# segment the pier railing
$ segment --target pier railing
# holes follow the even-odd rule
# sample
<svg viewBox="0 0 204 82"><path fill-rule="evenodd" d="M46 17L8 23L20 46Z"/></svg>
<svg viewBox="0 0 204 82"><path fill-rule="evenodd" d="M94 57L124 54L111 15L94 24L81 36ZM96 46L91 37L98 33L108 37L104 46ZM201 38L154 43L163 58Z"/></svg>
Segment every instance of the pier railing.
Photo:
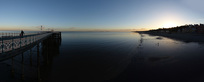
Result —
<svg viewBox="0 0 204 82"><path fill-rule="evenodd" d="M52 34L52 32L42 32L44 33L40 32L42 33L32 33L26 34L23 36L19 36L19 33L1 33L0 36L1 34L0 41L1 39L0 44L0 54L3 54L10 51L13 51L20 48L33 43L47 37L48 36Z"/></svg>

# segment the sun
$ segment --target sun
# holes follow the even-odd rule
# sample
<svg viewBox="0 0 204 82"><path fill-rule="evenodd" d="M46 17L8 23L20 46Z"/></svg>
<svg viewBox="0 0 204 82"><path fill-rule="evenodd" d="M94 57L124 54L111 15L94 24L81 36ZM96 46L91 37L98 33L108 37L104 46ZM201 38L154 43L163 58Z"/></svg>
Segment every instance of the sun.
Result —
<svg viewBox="0 0 204 82"><path fill-rule="evenodd" d="M169 28L179 26L175 23L170 22L168 23L163 24L164 29L165 28Z"/></svg>

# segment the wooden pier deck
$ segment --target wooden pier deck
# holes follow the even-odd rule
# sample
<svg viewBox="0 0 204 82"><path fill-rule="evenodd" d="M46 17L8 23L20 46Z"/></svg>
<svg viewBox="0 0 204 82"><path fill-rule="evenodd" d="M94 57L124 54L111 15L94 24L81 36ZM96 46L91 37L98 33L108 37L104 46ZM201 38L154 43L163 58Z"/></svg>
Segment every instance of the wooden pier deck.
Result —
<svg viewBox="0 0 204 82"><path fill-rule="evenodd" d="M15 34L5 35L7 36L1 36L0 39L1 40L0 43L0 61L2 61L9 58L22 53L37 45L41 42L49 37L60 38L61 38L61 32L40 32L42 33L31 34L27 34L23 36L15 36Z"/></svg>

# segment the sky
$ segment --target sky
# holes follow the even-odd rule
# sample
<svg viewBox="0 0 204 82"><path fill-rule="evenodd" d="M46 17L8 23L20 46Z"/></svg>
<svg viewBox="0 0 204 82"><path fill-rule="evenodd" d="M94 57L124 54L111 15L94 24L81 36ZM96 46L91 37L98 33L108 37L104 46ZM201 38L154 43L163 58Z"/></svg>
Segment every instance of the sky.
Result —
<svg viewBox="0 0 204 82"><path fill-rule="evenodd" d="M202 4L204 1L200 0L0 0L0 30L40 30L41 25L45 28L42 30L48 30L52 29L60 31L111 31L109 30L116 31L120 31L141 30L146 30L160 28L164 28L183 25L186 24L195 24L204 23L204 9L204 5Z"/></svg>

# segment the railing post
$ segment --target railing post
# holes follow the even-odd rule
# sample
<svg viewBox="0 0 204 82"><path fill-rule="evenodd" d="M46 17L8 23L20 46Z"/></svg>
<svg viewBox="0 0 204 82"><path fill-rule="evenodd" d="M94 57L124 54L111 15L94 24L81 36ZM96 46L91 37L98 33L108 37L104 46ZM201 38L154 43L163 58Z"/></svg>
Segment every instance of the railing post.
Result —
<svg viewBox="0 0 204 82"><path fill-rule="evenodd" d="M21 47L21 35L20 37L20 49Z"/></svg>
<svg viewBox="0 0 204 82"><path fill-rule="evenodd" d="M14 49L13 45L14 45L13 39L14 37L12 35L12 52Z"/></svg>
<svg viewBox="0 0 204 82"><path fill-rule="evenodd" d="M35 40L35 34L33 37L33 44Z"/></svg>
<svg viewBox="0 0 204 82"><path fill-rule="evenodd" d="M27 36L25 36L25 45L27 45Z"/></svg>
<svg viewBox="0 0 204 82"><path fill-rule="evenodd" d="M30 36L30 45L32 42L32 36Z"/></svg>
<svg viewBox="0 0 204 82"><path fill-rule="evenodd" d="M32 36L30 36L30 43L32 43Z"/></svg>
<svg viewBox="0 0 204 82"><path fill-rule="evenodd" d="M2 34L2 38L1 36L2 42L2 47L1 45L2 49L2 53L3 55L3 50L4 46L3 41L3 32Z"/></svg>

